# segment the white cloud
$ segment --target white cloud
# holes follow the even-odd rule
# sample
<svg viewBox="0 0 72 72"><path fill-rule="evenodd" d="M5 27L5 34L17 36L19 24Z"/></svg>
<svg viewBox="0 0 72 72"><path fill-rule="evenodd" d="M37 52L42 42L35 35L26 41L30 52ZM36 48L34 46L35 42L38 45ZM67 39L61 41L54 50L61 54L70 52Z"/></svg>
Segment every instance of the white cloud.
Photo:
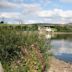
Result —
<svg viewBox="0 0 72 72"><path fill-rule="evenodd" d="M71 10L66 10L65 12L64 10L61 9L53 9L53 10L39 10L36 12L36 11L34 11L34 9L30 9L31 10L31 14L30 11L27 13L27 15L25 15L25 13L24 14L22 14L18 12L0 12L0 16L2 18L3 16L4 18L11 18L12 19L14 18L14 19L18 19L16 21L18 21L19 22L19 20L22 20L23 22L25 22L25 23L37 23L40 22L40 23L44 23L45 22L45 23L67 23L67 22L72 22L72 11ZM28 8L29 9L29 8ZM36 17L36 18L35 18Z"/></svg>
<svg viewBox="0 0 72 72"><path fill-rule="evenodd" d="M58 9L55 9L51 10L45 10L37 12L37 15L41 17L53 17L58 16L64 18L70 18L71 17L72 19L72 10L66 10Z"/></svg>
<svg viewBox="0 0 72 72"><path fill-rule="evenodd" d="M45 10L47 11L41 11L37 12L37 15L40 17L50 17L54 15L54 13L53 12L49 10L50 11Z"/></svg>
<svg viewBox="0 0 72 72"><path fill-rule="evenodd" d="M68 3L72 3L72 0L60 0L60 2Z"/></svg>
<svg viewBox="0 0 72 72"><path fill-rule="evenodd" d="M58 9L55 9L51 10L42 10L37 12L37 16L43 19L44 22L57 23L65 23L72 22L72 10L66 10Z"/></svg>
<svg viewBox="0 0 72 72"><path fill-rule="evenodd" d="M31 4L21 4L22 11L20 12L23 14L24 18L28 17L29 18L36 17L37 16L37 12L43 9L41 7L39 4L35 3Z"/></svg>
<svg viewBox="0 0 72 72"><path fill-rule="evenodd" d="M28 24L35 23L38 21L34 20L29 20L24 23Z"/></svg>
<svg viewBox="0 0 72 72"><path fill-rule="evenodd" d="M21 7L31 11L35 11L34 12L41 9L40 4L35 3L31 4L28 4L24 3L26 4L21 4Z"/></svg>
<svg viewBox="0 0 72 72"><path fill-rule="evenodd" d="M72 10L68 10L56 9L57 8L50 10L43 10L40 4L34 3L29 4L23 3L19 3L21 4L9 2L6 0L1 1L3 0L1 0L0 4L0 8L20 8L21 12L20 10L21 13L17 12L0 12L0 17L9 18L10 18L14 19L12 18L21 19L28 23L42 22L45 22L48 23L46 22L59 23L72 22ZM44 1L48 1L50 0L46 0ZM40 18L39 20L37 19ZM41 0L43 1L45 0Z"/></svg>
<svg viewBox="0 0 72 72"><path fill-rule="evenodd" d="M51 2L51 0L40 0L40 3L37 3L37 1L36 0L32 0L32 3L29 4L27 4L23 2L24 0L13 0L13 2L10 2L9 0L0 0L0 8L20 8L20 7L25 6L25 7L32 7L33 8L35 5L38 5L39 6L38 4L41 4L42 1L43 3ZM35 4L36 2L37 4ZM34 5L35 4L35 5Z"/></svg>
<svg viewBox="0 0 72 72"><path fill-rule="evenodd" d="M4 17L5 18L19 18L20 14L21 13L13 12L0 12L0 18Z"/></svg>
<svg viewBox="0 0 72 72"><path fill-rule="evenodd" d="M0 4L0 8L13 8L17 7L17 4L6 1L1 1Z"/></svg>
<svg viewBox="0 0 72 72"><path fill-rule="evenodd" d="M51 0L40 0L41 3L51 3L53 1Z"/></svg>

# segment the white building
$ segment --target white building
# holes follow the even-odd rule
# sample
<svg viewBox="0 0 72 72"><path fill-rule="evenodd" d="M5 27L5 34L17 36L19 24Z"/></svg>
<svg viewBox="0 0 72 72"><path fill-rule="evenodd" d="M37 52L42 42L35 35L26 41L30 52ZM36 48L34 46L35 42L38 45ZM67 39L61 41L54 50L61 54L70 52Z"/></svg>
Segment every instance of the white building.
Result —
<svg viewBox="0 0 72 72"><path fill-rule="evenodd" d="M48 32L52 32L52 29L50 27L46 27L46 29L44 29Z"/></svg>

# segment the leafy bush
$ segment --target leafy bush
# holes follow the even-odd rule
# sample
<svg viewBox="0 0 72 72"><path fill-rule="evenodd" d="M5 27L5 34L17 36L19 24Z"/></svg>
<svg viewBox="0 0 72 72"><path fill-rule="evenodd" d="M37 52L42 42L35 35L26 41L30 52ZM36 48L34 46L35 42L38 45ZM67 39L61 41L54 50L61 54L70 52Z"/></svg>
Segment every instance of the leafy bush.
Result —
<svg viewBox="0 0 72 72"><path fill-rule="evenodd" d="M44 39L40 38L42 39L38 38L38 33L34 32L27 32L19 31L14 28L12 28L8 26L6 27L7 26L3 27L5 26L0 26L0 61L2 62L3 66L3 67L5 70L5 72L42 72L43 66L45 63L45 56L46 56L45 52L45 48L43 47L44 43Z"/></svg>

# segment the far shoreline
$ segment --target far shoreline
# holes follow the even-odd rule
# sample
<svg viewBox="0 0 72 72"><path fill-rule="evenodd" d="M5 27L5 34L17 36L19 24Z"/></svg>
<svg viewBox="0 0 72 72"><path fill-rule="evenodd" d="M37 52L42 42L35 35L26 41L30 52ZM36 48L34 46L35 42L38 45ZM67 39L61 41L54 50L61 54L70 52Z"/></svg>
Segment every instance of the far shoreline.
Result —
<svg viewBox="0 0 72 72"><path fill-rule="evenodd" d="M72 34L72 32L52 32L52 34Z"/></svg>

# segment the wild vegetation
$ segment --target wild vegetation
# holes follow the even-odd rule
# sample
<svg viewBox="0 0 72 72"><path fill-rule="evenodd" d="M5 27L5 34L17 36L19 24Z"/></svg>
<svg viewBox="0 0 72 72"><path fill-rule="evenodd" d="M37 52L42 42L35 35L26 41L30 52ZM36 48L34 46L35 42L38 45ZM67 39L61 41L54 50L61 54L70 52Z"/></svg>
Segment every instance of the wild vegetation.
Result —
<svg viewBox="0 0 72 72"><path fill-rule="evenodd" d="M47 47L45 47L45 39L40 37L40 39L37 32L35 31L37 31L37 27L36 25L31 27L32 26L27 27L29 26L18 26L4 25L0 25L0 60L3 66L4 70L4 72L43 72L46 68L47 66L48 68L48 58ZM28 29L25 29L26 28Z"/></svg>
<svg viewBox="0 0 72 72"><path fill-rule="evenodd" d="M63 39L68 40L72 40L72 34L55 34L55 36L51 39Z"/></svg>
<svg viewBox="0 0 72 72"><path fill-rule="evenodd" d="M56 29L56 32L72 32L72 25L56 25L54 26L49 26L52 28Z"/></svg>
<svg viewBox="0 0 72 72"><path fill-rule="evenodd" d="M17 24L19 25L15 24L0 24L1 27L2 25L2 28L6 29L11 28L9 29L14 29L18 31L37 31L38 29L38 25L34 24L34 25L29 24L31 25L27 24L29 25L20 24L22 25Z"/></svg>

